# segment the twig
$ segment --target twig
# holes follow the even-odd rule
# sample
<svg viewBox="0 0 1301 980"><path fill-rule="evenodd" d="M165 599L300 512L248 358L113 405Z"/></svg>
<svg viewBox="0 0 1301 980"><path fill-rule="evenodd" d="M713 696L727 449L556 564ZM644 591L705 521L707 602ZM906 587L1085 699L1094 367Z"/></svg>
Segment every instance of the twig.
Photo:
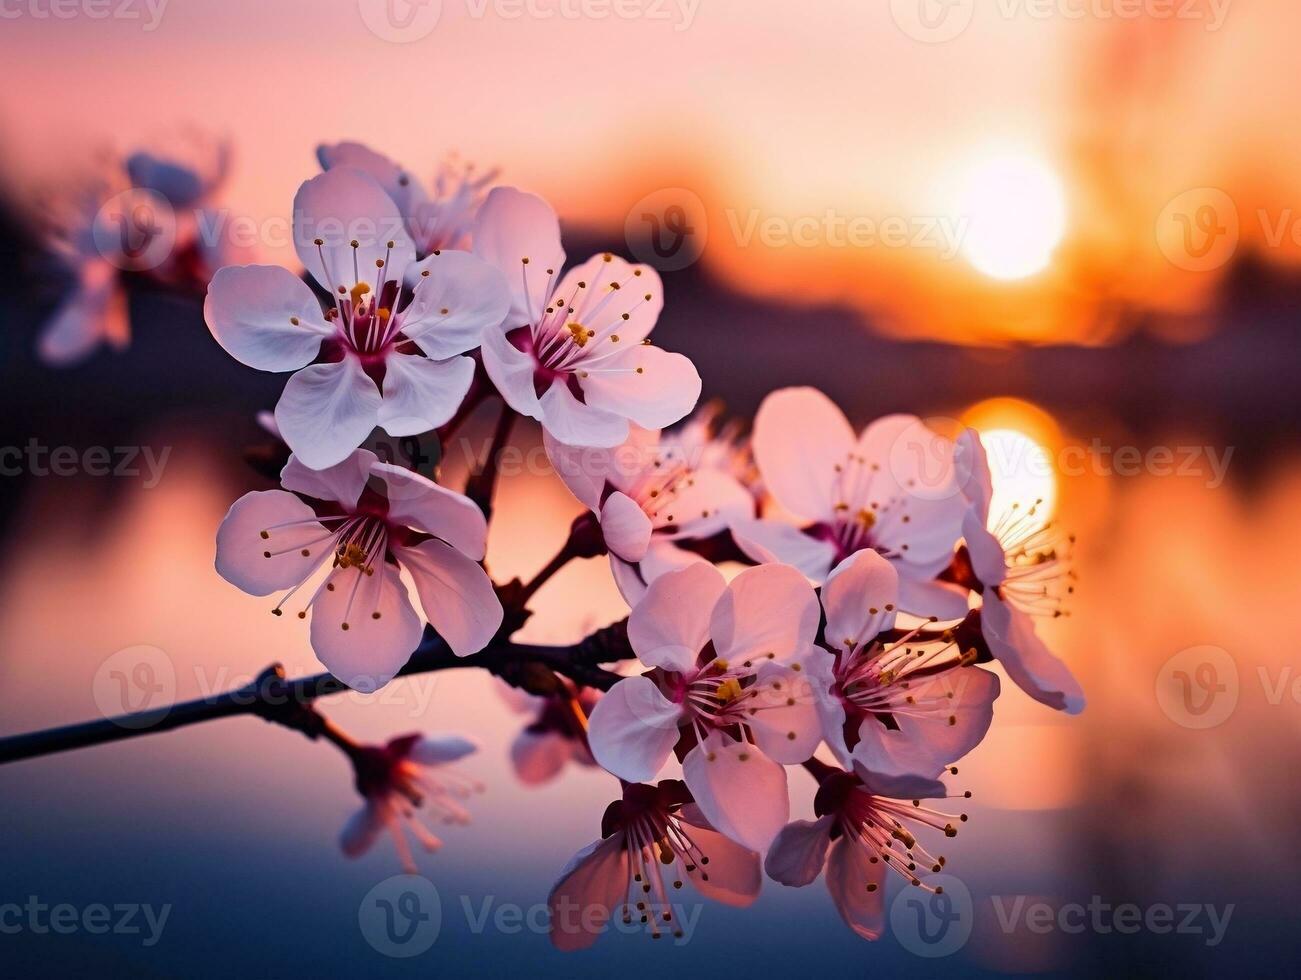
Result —
<svg viewBox="0 0 1301 980"><path fill-rule="evenodd" d="M528 602L545 583L572 560L579 558L592 558L605 554L607 550L599 523L593 514L585 511L572 522L569 537L558 553L526 584L520 585L515 599L522 605Z"/></svg>
<svg viewBox="0 0 1301 980"><path fill-rule="evenodd" d="M490 520L497 481L499 458L509 439L511 429L516 417L515 411L503 400L501 414L498 419L487 455L478 471L471 475L467 482L465 494L478 505L483 512L486 519Z"/></svg>
<svg viewBox="0 0 1301 980"><path fill-rule="evenodd" d="M302 732L310 738L326 738L347 751L349 740L311 706L314 700L350 689L328 672L289 681L278 663L264 670L253 682L231 692L145 711L0 739L0 764L172 730L217 719L250 715ZM457 657L432 630L427 630L424 640L398 676L409 676L453 668L480 667L534 693L548 693L548 678L554 687L554 672L562 674L579 684L606 690L621 677L598 665L632 657L626 634L626 620L600 630L571 647L518 644L503 639L468 657Z"/></svg>

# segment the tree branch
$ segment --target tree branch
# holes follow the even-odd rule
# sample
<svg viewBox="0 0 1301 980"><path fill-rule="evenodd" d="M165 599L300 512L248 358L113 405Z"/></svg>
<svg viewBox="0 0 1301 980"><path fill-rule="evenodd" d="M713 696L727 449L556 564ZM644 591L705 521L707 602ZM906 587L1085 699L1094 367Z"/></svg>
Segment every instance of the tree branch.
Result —
<svg viewBox="0 0 1301 980"><path fill-rule="evenodd" d="M252 715L300 732L313 739L323 737L344 747L329 721L311 706L316 699L351 690L329 672L288 680L280 664L274 664L245 686L229 692L126 715L0 738L0 764L157 733L223 718ZM457 657L430 628L399 677L465 667L480 667L534 693L547 693L556 685L553 672L562 674L581 685L607 690L621 677L599 665L633 657L623 620L606 627L571 646L548 646L514 643L507 639L496 640L483 650L468 657Z"/></svg>
<svg viewBox="0 0 1301 980"><path fill-rule="evenodd" d="M470 476L466 485L465 494L479 506L487 520L491 520L493 503L496 488L499 458L509 439L511 429L517 414L503 398L501 414L498 419L488 453L479 470Z"/></svg>

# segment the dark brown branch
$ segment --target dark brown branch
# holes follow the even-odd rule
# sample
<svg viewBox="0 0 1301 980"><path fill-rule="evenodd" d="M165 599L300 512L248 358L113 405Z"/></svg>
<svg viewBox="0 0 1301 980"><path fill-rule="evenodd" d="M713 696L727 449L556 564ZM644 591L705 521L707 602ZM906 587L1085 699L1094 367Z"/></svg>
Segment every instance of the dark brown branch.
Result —
<svg viewBox="0 0 1301 980"><path fill-rule="evenodd" d="M0 764L177 729L222 718L252 716L296 730L313 739L323 737L348 750L328 720L311 706L316 699L351 690L329 672L288 680L278 663L264 670L253 682L234 691L141 712L40 731L0 739ZM402 677L455 668L480 667L534 693L547 693L548 683L553 686L556 672L582 685L606 690L621 677L599 665L632 657L626 634L626 621L619 621L570 646L546 646L514 643L502 638L478 653L458 658L432 630L427 630L423 642L397 676Z"/></svg>
<svg viewBox="0 0 1301 980"><path fill-rule="evenodd" d="M486 519L491 520L492 510L497 481L499 458L509 439L512 426L517 416L515 412L503 399L501 410L487 455L476 472L468 479L465 491L465 495L475 502L483 512Z"/></svg>

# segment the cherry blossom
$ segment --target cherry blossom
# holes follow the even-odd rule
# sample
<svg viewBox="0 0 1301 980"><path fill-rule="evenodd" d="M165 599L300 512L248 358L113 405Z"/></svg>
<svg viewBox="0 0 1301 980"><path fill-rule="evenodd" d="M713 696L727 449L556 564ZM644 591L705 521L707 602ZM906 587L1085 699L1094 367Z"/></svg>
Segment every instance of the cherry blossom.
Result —
<svg viewBox="0 0 1301 980"><path fill-rule="evenodd" d="M733 523L733 534L738 545L756 561L780 561L794 565L819 584L838 563L858 551L871 548L886 557L900 573L900 607L916 615L956 618L966 613L965 594L933 580L950 563L966 506L952 476L951 446L912 415L890 415L875 421L856 437L843 413L825 395L813 388L787 388L768 395L756 416L752 446L765 488L799 526L771 518Z"/></svg>
<svg viewBox="0 0 1301 980"><path fill-rule="evenodd" d="M435 176L432 188L427 190L417 178L385 156L360 143L347 141L334 144L322 144L317 147L317 157L322 169L349 168L363 171L375 179L398 206L418 255L422 258L438 250L468 250L473 221L488 188L498 175L496 170L476 174L473 164L463 164L451 156L443 162Z"/></svg>
<svg viewBox="0 0 1301 980"><path fill-rule="evenodd" d="M232 170L233 151L229 140L191 127L159 137L156 141L126 157L124 166L133 186L156 194L170 206L175 223L175 240L171 259L154 271L155 277L183 282L188 274L206 283L217 268L238 261L251 250L243 248L230 236L221 233L225 230L224 218L215 209L215 203Z"/></svg>
<svg viewBox="0 0 1301 980"><path fill-rule="evenodd" d="M717 471L727 474L759 500L765 495L740 419L724 419L724 406L720 399L713 399L700 406L683 424L662 432L661 445L683 458L691 461L694 469L702 472Z"/></svg>
<svg viewBox="0 0 1301 980"><path fill-rule="evenodd" d="M813 882L825 869L826 886L845 924L863 939L874 940L881 936L884 924L884 887L888 867L914 886L936 892L943 889L923 884L921 875L940 872L947 863L943 856L934 856L918 841L914 831L935 830L953 838L967 815L946 813L922 804L922 800L947 797L944 783L916 776L883 777L858 771L852 774L818 763L811 767L818 775L820 786L814 801L815 821L797 820L786 826L775 839L764 863L768 876L785 885L801 887Z"/></svg>
<svg viewBox="0 0 1301 980"><path fill-rule="evenodd" d="M483 363L504 399L519 413L537 419L555 440L569 445L613 447L628 439L630 423L655 430L673 424L688 415L700 395L701 380L688 358L650 345L648 337L662 309L663 295L658 274L649 266L632 264L606 252L560 275L565 261L556 214L542 199L512 188L493 188L478 214L473 231L474 253L496 266L505 276L513 295L509 313L498 329L484 332Z"/></svg>
<svg viewBox="0 0 1301 980"><path fill-rule="evenodd" d="M335 168L303 184L294 201L294 240L300 259L334 303L324 315L313 289L282 267L257 265L222 268L211 281L204 316L214 337L236 360L263 371L293 371L274 413L286 442L303 463L318 470L339 463L379 425L392 436L416 435L442 425L454 415L474 378L475 362L464 354L478 346L484 329L498 324L511 302L500 273L467 252L443 251L418 262L396 205L372 178L358 170Z"/></svg>
<svg viewBox="0 0 1301 980"><path fill-rule="evenodd" d="M503 609L481 564L486 544L486 524L481 510L468 499L402 467L381 462L368 450L355 450L344 462L322 471L311 470L293 455L281 473L282 490L252 491L235 502L218 529L216 567L222 577L249 594L263 596L288 589L272 611L279 617L288 603L324 567L327 571L296 613L303 620L311 611L311 643L317 657L337 678L359 691L376 691L395 676L421 641L422 625L398 572L408 572L428 621L458 657L482 650L501 625Z"/></svg>
<svg viewBox="0 0 1301 980"><path fill-rule="evenodd" d="M522 783L532 786L542 785L555 779L570 762L583 766L596 766L587 741L587 718L600 697L600 692L590 688L578 688L566 679L557 677L561 690L549 696L533 695L504 683L499 684L503 699L517 713L529 715L532 720L518 734L510 746L510 758L516 775Z"/></svg>
<svg viewBox="0 0 1301 980"><path fill-rule="evenodd" d="M477 750L475 744L460 736L407 734L393 739L383 746L365 746L352 750L357 788L365 804L346 822L339 841L344 855L356 858L369 851L384 830L390 833L406 874L419 872L403 830L409 832L426 851L433 854L443 842L429 830L416 811L422 807L446 824L469 824L471 816L460 801L483 786L447 766Z"/></svg>
<svg viewBox="0 0 1301 980"><path fill-rule="evenodd" d="M822 739L814 691L804 669L818 625L820 608L813 590L797 569L775 564L745 570L728 584L712 564L698 563L657 577L629 617L628 638L641 663L651 669L645 674L620 680L597 704L590 719L589 740L596 759L607 770L627 781L647 781L657 774L672 751L678 753L688 787L711 824L735 840L757 850L764 848L787 819L789 804L784 766L807 760Z"/></svg>
<svg viewBox="0 0 1301 980"><path fill-rule="evenodd" d="M614 914L621 913L626 925L638 917L655 940L666 933L682 937L673 906L673 894L689 880L702 896L733 906L749 906L759 894L761 883L759 855L717 832L694 803L686 786L678 780L663 780L657 785L625 784L622 798L610 804L602 821L602 837L574 855L549 894L551 941L560 950L578 950L592 945Z"/></svg>
<svg viewBox="0 0 1301 980"><path fill-rule="evenodd" d="M753 499L734 477L718 468L700 469L684 448L662 438L660 433L632 425L627 441L614 449L573 447L561 444L544 431L544 446L554 469L575 496L597 516L608 551L615 582L626 601L634 606L645 593L647 585L663 573L704 560L681 546L685 542L703 539L725 529L733 520L753 515Z"/></svg>
<svg viewBox="0 0 1301 980"><path fill-rule="evenodd" d="M818 649L807 660L807 671L823 680L830 695L820 703L824 738L840 763L847 768L857 764L869 772L891 776L914 774L931 778L975 747L987 733L1000 687L998 676L972 665L972 654L956 654L951 632L939 640L924 639L921 628L894 633L900 580L896 569L877 552L866 550L857 552L831 572L820 593L826 619L825 642L830 651Z"/></svg>
<svg viewBox="0 0 1301 980"><path fill-rule="evenodd" d="M1050 651L1038 634L1031 616L1060 616L1062 601L1073 590L1070 574L1060 561L1060 535L1050 522L1042 523L1037 512L1039 501L1027 508L1017 504L991 522L990 514L993 486L985 450L977 432L969 428L958 438L955 453L958 477L969 506L962 523L964 546L955 562L956 577L981 595L980 626L987 645L1015 683L1031 697L1051 707L1073 714L1083 711L1086 698L1068 666Z"/></svg>

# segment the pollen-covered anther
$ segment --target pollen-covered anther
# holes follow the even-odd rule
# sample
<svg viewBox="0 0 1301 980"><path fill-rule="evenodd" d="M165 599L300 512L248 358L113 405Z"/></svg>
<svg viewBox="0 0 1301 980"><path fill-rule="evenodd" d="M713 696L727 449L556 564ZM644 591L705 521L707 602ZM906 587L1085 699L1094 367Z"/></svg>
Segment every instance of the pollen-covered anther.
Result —
<svg viewBox="0 0 1301 980"><path fill-rule="evenodd" d="M721 682L717 687L715 693L716 698L725 703L729 703L741 697L743 692L740 683L736 677L729 677Z"/></svg>
<svg viewBox="0 0 1301 980"><path fill-rule="evenodd" d="M594 336L594 331L587 329L580 323L575 321L567 324L566 328L570 333L574 343L579 347L584 347L589 340Z"/></svg>

